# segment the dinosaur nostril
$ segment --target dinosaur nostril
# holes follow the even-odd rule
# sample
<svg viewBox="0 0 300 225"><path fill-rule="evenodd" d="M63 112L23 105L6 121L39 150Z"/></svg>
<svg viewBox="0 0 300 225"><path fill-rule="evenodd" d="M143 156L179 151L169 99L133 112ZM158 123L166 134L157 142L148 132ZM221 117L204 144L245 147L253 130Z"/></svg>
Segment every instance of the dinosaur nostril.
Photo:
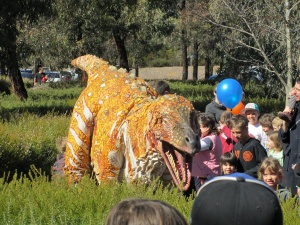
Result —
<svg viewBox="0 0 300 225"><path fill-rule="evenodd" d="M190 141L191 140L187 137L185 137L185 140L188 144Z"/></svg>

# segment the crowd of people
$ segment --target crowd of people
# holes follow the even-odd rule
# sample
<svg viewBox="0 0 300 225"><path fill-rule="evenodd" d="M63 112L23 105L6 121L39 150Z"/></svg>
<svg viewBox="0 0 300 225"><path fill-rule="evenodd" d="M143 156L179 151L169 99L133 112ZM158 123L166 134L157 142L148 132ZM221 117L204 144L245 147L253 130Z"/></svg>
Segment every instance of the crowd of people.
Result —
<svg viewBox="0 0 300 225"><path fill-rule="evenodd" d="M226 109L218 100L217 93L217 87L214 88L214 100L206 106L205 113L198 113L198 120L200 128L199 135L202 149L193 157L192 174L197 192L193 205L190 217L190 224L194 225L207 224L261 224L265 225L272 224L283 224L283 219L280 201L286 201L289 197L300 196L300 146L300 128L298 124L300 120L300 77L297 77L295 86L290 94L288 106L276 116L272 113L261 114L259 107L256 103L248 103L240 113L234 114ZM140 200L132 199L123 201L113 208L109 215L107 224L187 224L183 217L174 207L160 201ZM170 88L165 81L154 85L159 95L170 94ZM122 212L128 222L121 223L117 211ZM171 223L166 222L166 216L169 216ZM129 220L128 215L134 215ZM156 203L156 210L152 209Z"/></svg>

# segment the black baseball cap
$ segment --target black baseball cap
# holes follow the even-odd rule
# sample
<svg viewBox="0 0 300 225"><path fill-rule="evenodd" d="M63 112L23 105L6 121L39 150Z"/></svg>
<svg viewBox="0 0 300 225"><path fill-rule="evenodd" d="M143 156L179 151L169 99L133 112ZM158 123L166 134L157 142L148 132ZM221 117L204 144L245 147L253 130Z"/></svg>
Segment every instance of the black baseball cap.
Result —
<svg viewBox="0 0 300 225"><path fill-rule="evenodd" d="M279 200L275 192L266 184L246 174L240 173L233 173L233 174L217 177L205 183L198 191L193 204L190 220L190 225L283 225L283 219L282 212Z"/></svg>

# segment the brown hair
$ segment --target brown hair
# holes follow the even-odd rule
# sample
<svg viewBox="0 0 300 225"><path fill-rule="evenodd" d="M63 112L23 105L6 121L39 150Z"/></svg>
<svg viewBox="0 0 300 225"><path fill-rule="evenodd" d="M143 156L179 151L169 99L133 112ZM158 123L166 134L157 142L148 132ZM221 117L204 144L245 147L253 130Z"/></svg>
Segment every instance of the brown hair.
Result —
<svg viewBox="0 0 300 225"><path fill-rule="evenodd" d="M153 87L159 95L170 94L170 87L168 83L164 81L159 81L155 83L154 82Z"/></svg>
<svg viewBox="0 0 300 225"><path fill-rule="evenodd" d="M187 225L186 221L182 214L175 208L168 204L159 200L155 200L137 199L133 198L131 199L126 199L122 201L113 207L109 213L106 223L106 225Z"/></svg>
<svg viewBox="0 0 300 225"><path fill-rule="evenodd" d="M264 173L267 169L271 172L277 174L282 180L283 176L283 169L278 160L272 157L268 157L264 159L261 165L258 170L258 179L262 180L263 179L263 175Z"/></svg>
<svg viewBox="0 0 300 225"><path fill-rule="evenodd" d="M232 112L228 111L224 111L220 116L220 122L227 125L228 127L230 122L230 121L233 115Z"/></svg>
<svg viewBox="0 0 300 225"><path fill-rule="evenodd" d="M209 133L212 134L217 134L218 136L219 132L216 126L215 121L212 117L205 113L198 113L197 116L199 124L199 125L203 125L204 127L208 127L209 129Z"/></svg>
<svg viewBox="0 0 300 225"><path fill-rule="evenodd" d="M229 128L232 129L233 127L237 127L242 130L248 129L248 122L247 118L242 115L234 115L231 119L229 124Z"/></svg>
<svg viewBox="0 0 300 225"><path fill-rule="evenodd" d="M264 114L260 117L259 122L262 126L266 127L273 128L272 124L273 118L274 120L275 116L273 113L267 113L269 114Z"/></svg>

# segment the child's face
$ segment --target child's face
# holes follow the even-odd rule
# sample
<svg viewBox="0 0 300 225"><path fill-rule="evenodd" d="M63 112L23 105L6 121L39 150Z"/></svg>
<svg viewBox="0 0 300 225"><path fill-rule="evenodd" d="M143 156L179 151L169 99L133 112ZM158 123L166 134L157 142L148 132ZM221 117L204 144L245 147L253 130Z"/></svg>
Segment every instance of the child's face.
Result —
<svg viewBox="0 0 300 225"><path fill-rule="evenodd" d="M224 175L229 174L231 174L235 172L236 170L235 166L232 165L227 162L228 163L223 164L221 170L222 168L222 171Z"/></svg>
<svg viewBox="0 0 300 225"><path fill-rule="evenodd" d="M263 182L264 182L268 185L274 190L278 190L277 189L278 184L281 182L281 176L280 176L276 173L269 171L269 169L266 169L263 174L262 179L263 177Z"/></svg>
<svg viewBox="0 0 300 225"><path fill-rule="evenodd" d="M262 126L262 130L267 134L269 134L273 132L274 131L272 127L266 126Z"/></svg>
<svg viewBox="0 0 300 225"><path fill-rule="evenodd" d="M258 123L258 119L259 115L258 111L254 110L247 110L245 113L246 116L250 124L255 125Z"/></svg>
<svg viewBox="0 0 300 225"><path fill-rule="evenodd" d="M279 131L280 127L281 126L272 125L273 127L273 131Z"/></svg>
<svg viewBox="0 0 300 225"><path fill-rule="evenodd" d="M201 133L200 131L201 137L204 137L208 135L210 130L209 127L206 127L201 124L200 125L200 129Z"/></svg>
<svg viewBox="0 0 300 225"><path fill-rule="evenodd" d="M266 143L266 147L269 149L274 149L275 147L275 145L273 141L269 138L268 139Z"/></svg>
<svg viewBox="0 0 300 225"><path fill-rule="evenodd" d="M248 131L248 127L247 127L244 129L243 129L239 127L232 127L231 130L233 135L237 140L242 142L242 143L248 139L249 137Z"/></svg>

